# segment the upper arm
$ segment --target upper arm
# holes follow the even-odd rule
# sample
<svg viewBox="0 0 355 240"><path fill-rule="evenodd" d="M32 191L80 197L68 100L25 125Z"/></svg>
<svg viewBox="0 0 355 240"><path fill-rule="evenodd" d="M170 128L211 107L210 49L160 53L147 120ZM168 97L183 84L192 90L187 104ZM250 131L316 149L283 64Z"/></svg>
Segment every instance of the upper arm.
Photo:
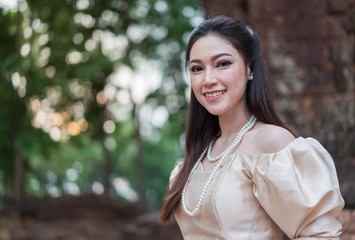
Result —
<svg viewBox="0 0 355 240"><path fill-rule="evenodd" d="M169 180L169 189L171 189L173 182L178 174L181 168L182 164L182 162L179 162L174 168L171 172Z"/></svg>
<svg viewBox="0 0 355 240"><path fill-rule="evenodd" d="M257 163L252 169L254 186L253 185L254 194L263 208L273 220L291 239L338 239L341 232L341 225L336 217L344 206L344 201L341 195L340 191L334 163L331 157L319 143L305 139L299 138L296 143L289 145L285 150L274 154L266 155L259 157Z"/></svg>

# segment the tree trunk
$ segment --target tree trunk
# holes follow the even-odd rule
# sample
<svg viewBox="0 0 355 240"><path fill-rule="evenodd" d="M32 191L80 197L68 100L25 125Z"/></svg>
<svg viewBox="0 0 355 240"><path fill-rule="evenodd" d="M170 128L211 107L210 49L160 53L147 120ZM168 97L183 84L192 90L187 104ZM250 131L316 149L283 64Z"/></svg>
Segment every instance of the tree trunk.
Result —
<svg viewBox="0 0 355 240"><path fill-rule="evenodd" d="M20 0L18 0L18 7L16 15L16 43L17 53L20 54L20 50L22 46L22 38L23 40L22 33L22 14L20 10Z"/></svg>
<svg viewBox="0 0 355 240"><path fill-rule="evenodd" d="M141 205L146 206L145 192L144 179L144 167L143 148L143 144L140 132L140 106L135 104L133 112L135 125L134 139L135 141L137 152L136 156L135 171L136 188L139 195L139 201L143 204Z"/></svg>
<svg viewBox="0 0 355 240"><path fill-rule="evenodd" d="M16 201L20 203L21 203L23 199L24 181L24 162L23 157L19 149L16 149L15 152L15 172L13 188L13 196L15 200Z"/></svg>
<svg viewBox="0 0 355 240"><path fill-rule="evenodd" d="M106 147L105 146L105 136L104 134L101 140L101 144L103 149L104 166L103 173L103 177L104 193L106 194L110 192L112 185L111 186L110 176L112 172L112 167L110 154Z"/></svg>
<svg viewBox="0 0 355 240"><path fill-rule="evenodd" d="M12 197L18 202L22 202L24 193L24 159L20 147L14 144L14 174L13 187L12 191L13 191ZM25 103L23 98L19 98L15 104L16 114L16 121L13 126L13 140L12 142L16 143L16 139L18 138L19 129L21 128L25 114L26 108ZM16 50L19 55L22 44L23 39L22 36L22 14L19 8L20 4L20 1L18 1L18 7L16 17Z"/></svg>
<svg viewBox="0 0 355 240"><path fill-rule="evenodd" d="M110 179L110 178L112 171L112 167L110 153L106 146L105 145L105 140L107 136L107 135L103 128L106 119L105 114L105 108L103 107L99 107L99 140L101 143L102 148L103 152L103 177L104 193L107 194L111 191L112 185Z"/></svg>

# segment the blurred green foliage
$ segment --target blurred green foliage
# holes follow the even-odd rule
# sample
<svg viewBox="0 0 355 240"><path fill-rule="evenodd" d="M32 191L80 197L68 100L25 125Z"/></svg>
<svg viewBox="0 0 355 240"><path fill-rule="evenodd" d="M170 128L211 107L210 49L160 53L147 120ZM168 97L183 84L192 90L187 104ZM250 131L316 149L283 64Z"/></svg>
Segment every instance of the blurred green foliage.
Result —
<svg viewBox="0 0 355 240"><path fill-rule="evenodd" d="M198 0L165 1L161 0L54 0L50 1L30 0L20 0L14 10L0 4L0 198L9 197L19 201L26 195L47 196L59 196L63 194L101 193L106 192L119 199L134 201L137 195L152 209L159 208L166 189L170 172L178 160L184 156L182 143L187 105L185 73L183 67L183 54L188 34L203 18Z"/></svg>

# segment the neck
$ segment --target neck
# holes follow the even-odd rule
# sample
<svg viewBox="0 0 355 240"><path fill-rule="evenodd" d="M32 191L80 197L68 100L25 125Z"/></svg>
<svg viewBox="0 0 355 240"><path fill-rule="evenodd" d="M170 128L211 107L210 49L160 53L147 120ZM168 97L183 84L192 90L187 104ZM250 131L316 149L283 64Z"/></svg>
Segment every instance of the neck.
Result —
<svg viewBox="0 0 355 240"><path fill-rule="evenodd" d="M251 116L251 114L243 109L243 111L239 111L238 113L221 115L218 116L220 128L221 128L221 134L220 139L225 139L223 140L228 141L230 139L234 139L236 135L241 129L249 120Z"/></svg>

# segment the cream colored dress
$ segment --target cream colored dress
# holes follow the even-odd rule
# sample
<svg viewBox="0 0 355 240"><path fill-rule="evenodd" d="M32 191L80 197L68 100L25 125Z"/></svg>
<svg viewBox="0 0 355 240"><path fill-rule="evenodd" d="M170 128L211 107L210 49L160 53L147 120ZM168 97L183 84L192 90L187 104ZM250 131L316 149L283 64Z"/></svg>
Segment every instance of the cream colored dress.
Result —
<svg viewBox="0 0 355 240"><path fill-rule="evenodd" d="M180 206L175 216L185 240L210 240L215 239L244 240L282 240L284 232L291 239L338 239L341 232L341 225L335 218L343 208L344 202L340 192L335 168L332 158L319 142L311 138L303 138L299 137L282 150L273 154L248 155L235 152L225 159L224 163L217 172L208 189L205 198L197 215L192 217L186 214ZM188 209L194 209L200 196L202 189L210 174L210 170L204 170L201 163L189 183L186 196ZM179 169L178 164L172 172L170 182L174 179Z"/></svg>

